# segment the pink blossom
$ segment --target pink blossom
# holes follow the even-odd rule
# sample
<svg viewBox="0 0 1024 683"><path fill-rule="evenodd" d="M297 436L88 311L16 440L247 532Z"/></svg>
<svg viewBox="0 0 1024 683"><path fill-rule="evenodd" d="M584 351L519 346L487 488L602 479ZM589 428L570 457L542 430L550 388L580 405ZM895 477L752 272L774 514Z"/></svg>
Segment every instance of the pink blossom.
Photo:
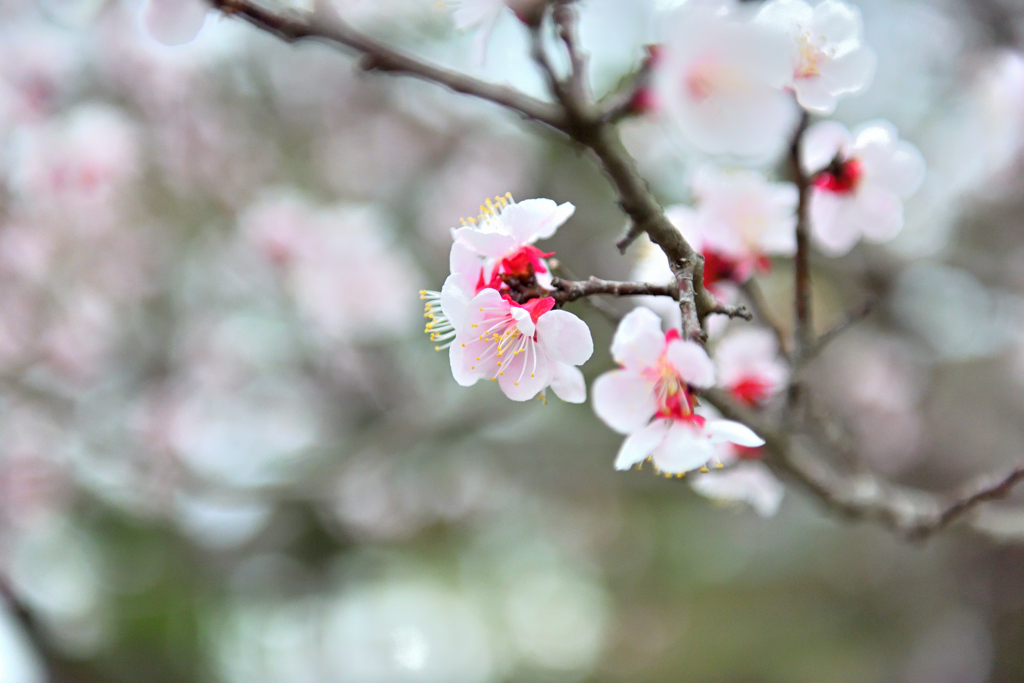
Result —
<svg viewBox="0 0 1024 683"><path fill-rule="evenodd" d="M676 329L663 334L658 316L647 308L637 308L622 319L613 340L612 355L621 367L602 375L594 384L594 408L598 416L615 431L628 435L621 447L615 462L616 469L625 470L650 457L658 470L670 474L681 474L704 466L716 457L715 444L726 441L750 447L763 445L763 440L742 424L726 420L708 420L695 412L696 400L692 392L693 388L705 388L714 385L714 367L703 348L694 342L681 340Z"/></svg>
<svg viewBox="0 0 1024 683"><path fill-rule="evenodd" d="M749 21L732 2L687 2L668 19L668 34L658 58L654 76L656 99L667 115L690 142L704 152L762 158L774 156L784 147L787 136L796 123L797 107L782 89L792 74L789 46L783 35Z"/></svg>
<svg viewBox="0 0 1024 683"><path fill-rule="evenodd" d="M593 343L589 329L583 321L567 311L553 309L555 302L553 298L532 299L521 305L500 294L497 290L488 288L483 290L472 299L465 317L456 329L456 337L450 348L451 369L456 380L461 386L470 386L485 378L496 382L511 400L522 401L531 399L550 385L556 395L568 402L579 403L585 401L585 386L582 374L576 367L589 359L593 351Z"/></svg>
<svg viewBox="0 0 1024 683"><path fill-rule="evenodd" d="M142 24L148 33L157 41L169 45L180 45L190 42L196 38L205 21L209 6L205 0L146 0L141 11Z"/></svg>
<svg viewBox="0 0 1024 683"><path fill-rule="evenodd" d="M463 227L452 230L453 241L465 244L490 271L491 278L496 274L523 279L535 277L541 286L550 287L551 277L545 258L551 256L532 245L538 240L552 237L559 227L574 214L575 207L570 203L557 204L550 199L536 198L516 203L509 194L485 202L477 219L463 220Z"/></svg>
<svg viewBox="0 0 1024 683"><path fill-rule="evenodd" d="M859 92L867 88L873 77L877 60L873 51L862 44L863 22L859 9L838 0L825 0L813 7L803 0L772 0L759 11L756 21L781 31L791 38L792 74L789 86L793 88L801 106L810 111L829 115L835 110L839 96Z"/></svg>
<svg viewBox="0 0 1024 683"><path fill-rule="evenodd" d="M717 372L718 385L730 392L736 400L752 407L759 407L785 387L789 376L789 369L779 356L778 344L774 335L767 329L746 327L729 333L715 346L715 364Z"/></svg>
<svg viewBox="0 0 1024 683"><path fill-rule="evenodd" d="M760 173L753 171L726 172L705 166L695 174L691 184L696 204L694 208L682 206L670 207L667 215L680 232L705 256L704 283L708 289L723 281L744 282L756 272L768 270L771 265L770 256L789 256L795 252L795 230L798 195L796 187L790 183L771 183Z"/></svg>
<svg viewBox="0 0 1024 683"><path fill-rule="evenodd" d="M882 242L892 239L901 231L904 223L902 201L914 193L924 180L925 162L919 150L910 143L899 139L898 133L892 124L880 120L864 124L851 133L841 124L831 121L820 122L807 130L802 151L801 163L805 172L814 174L809 207L812 232L820 247L830 256L839 256L849 252L860 238L873 242Z"/></svg>

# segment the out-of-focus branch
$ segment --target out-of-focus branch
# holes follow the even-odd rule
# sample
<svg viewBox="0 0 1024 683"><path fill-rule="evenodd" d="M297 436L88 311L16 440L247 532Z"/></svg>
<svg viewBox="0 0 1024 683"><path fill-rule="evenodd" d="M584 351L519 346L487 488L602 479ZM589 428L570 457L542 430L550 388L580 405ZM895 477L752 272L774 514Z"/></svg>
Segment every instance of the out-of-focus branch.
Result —
<svg viewBox="0 0 1024 683"><path fill-rule="evenodd" d="M813 495L828 509L848 520L876 522L900 536L910 540L920 541L955 525L995 540L1024 540L1024 524L1014 538L1004 530L996 532L972 514L981 504L1003 498L1019 483L1024 480L1024 465L1016 467L1006 475L969 493L944 497L926 491L892 485L872 475L845 475L836 471L819 457L816 448L803 439L773 425L757 412L733 401L726 392L716 389L701 394L727 418L743 422L765 439L767 451L766 463L781 476L795 482Z"/></svg>
<svg viewBox="0 0 1024 683"><path fill-rule="evenodd" d="M554 297L559 304L570 302L586 297L597 295L626 296L664 296L677 299L679 294L678 288L675 284L661 285L645 283L610 281L592 277L584 281L571 281L558 278L554 278L552 284L555 290L550 296Z"/></svg>
<svg viewBox="0 0 1024 683"><path fill-rule="evenodd" d="M490 83L427 63L386 46L354 29L341 19L327 2L317 1L313 12L289 14L271 11L250 0L208 0L212 6L228 15L236 16L288 42L293 42L306 39L322 41L348 48L362 55L361 65L364 69L404 74L439 84L457 92L493 102L518 113L523 116L560 130L564 129L564 118L559 107L531 97L511 88Z"/></svg>
<svg viewBox="0 0 1024 683"><path fill-rule="evenodd" d="M810 242L808 212L810 180L803 170L801 159L804 133L809 123L809 115L803 111L799 125L793 137L790 148L790 164L799 195L797 211L796 238L796 252L794 265L795 281L795 318L794 335L795 339L794 360L796 364L801 363L813 344L813 331L810 263Z"/></svg>
<svg viewBox="0 0 1024 683"><path fill-rule="evenodd" d="M851 312L827 331L820 335L806 351L801 361L805 364L817 356L825 347L858 322L862 320L872 312L877 304L876 299L869 299Z"/></svg>

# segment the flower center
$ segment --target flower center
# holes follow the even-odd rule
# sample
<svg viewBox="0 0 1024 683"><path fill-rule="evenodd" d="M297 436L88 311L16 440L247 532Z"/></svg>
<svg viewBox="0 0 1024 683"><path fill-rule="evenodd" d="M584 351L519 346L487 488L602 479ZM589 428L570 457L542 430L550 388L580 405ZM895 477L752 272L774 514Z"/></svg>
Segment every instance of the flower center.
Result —
<svg viewBox="0 0 1024 683"><path fill-rule="evenodd" d="M771 384L764 379L755 375L749 375L742 378L730 387L730 391L737 400L751 407L755 407L763 403L770 396Z"/></svg>
<svg viewBox="0 0 1024 683"><path fill-rule="evenodd" d="M813 181L814 186L822 190L842 194L851 194L855 192L863 177L863 170L861 162L857 158L843 159L837 157L828 168L817 175Z"/></svg>
<svg viewBox="0 0 1024 683"><path fill-rule="evenodd" d="M546 253L532 245L525 245L510 255L502 259L500 266L502 271L505 275L518 278L522 280L527 280L537 273L548 273L543 259L553 256L554 252Z"/></svg>
<svg viewBox="0 0 1024 683"><path fill-rule="evenodd" d="M799 52L800 52L799 61L795 73L795 78L800 79L815 77L819 76L822 63L829 57L823 49L813 41L809 32L804 31L798 36Z"/></svg>

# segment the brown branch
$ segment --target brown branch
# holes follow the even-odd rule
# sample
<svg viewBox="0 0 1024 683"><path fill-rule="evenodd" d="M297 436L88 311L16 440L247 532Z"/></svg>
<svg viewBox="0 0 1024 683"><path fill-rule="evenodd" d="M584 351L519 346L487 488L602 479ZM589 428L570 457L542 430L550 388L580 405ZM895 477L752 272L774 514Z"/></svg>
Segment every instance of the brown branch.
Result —
<svg viewBox="0 0 1024 683"><path fill-rule="evenodd" d="M702 397L717 408L724 417L745 423L765 440L767 452L766 463L781 476L795 482L818 499L827 508L847 520L876 522L903 538L920 541L959 523L966 529L996 540L1007 540L1008 534L991 529L979 518L971 515L981 504L1003 498L1019 483L1024 480L1024 464L992 484L977 489L971 494L951 497L953 502L945 503L944 498L926 491L892 485L870 474L845 475L836 471L819 457L814 448L798 437L793 436L769 423L760 413L735 402L723 390L715 389L703 393ZM1024 530L1017 535L1024 540Z"/></svg>
<svg viewBox="0 0 1024 683"><path fill-rule="evenodd" d="M586 297L597 295L624 296L664 296L677 299L679 294L678 288L675 284L661 285L646 283L611 281L591 277L584 281L571 281L558 278L554 278L552 283L556 291L550 294L558 304L562 304Z"/></svg>
<svg viewBox="0 0 1024 683"><path fill-rule="evenodd" d="M706 313L709 315L714 314L726 315L731 318L740 318L749 321L753 321L753 314L743 305L728 305L720 303Z"/></svg>
<svg viewBox="0 0 1024 683"><path fill-rule="evenodd" d="M326 2L317 1L315 10L308 14L285 14L271 11L250 0L208 0L212 6L228 15L240 17L251 24L288 42L310 39L348 48L364 56L360 64L364 69L403 74L442 85L453 91L496 103L521 115L559 130L564 129L564 119L559 107L528 96L509 87L492 84L421 61L384 45L352 28Z"/></svg>
<svg viewBox="0 0 1024 683"><path fill-rule="evenodd" d="M813 332L811 278L809 262L810 256L810 242L808 212L810 180L803 170L801 162L803 137L809 123L809 115L803 111L799 125L793 137L790 149L790 165L799 193L796 230L796 252L794 265L795 277L795 360L798 364L808 352L813 342Z"/></svg>

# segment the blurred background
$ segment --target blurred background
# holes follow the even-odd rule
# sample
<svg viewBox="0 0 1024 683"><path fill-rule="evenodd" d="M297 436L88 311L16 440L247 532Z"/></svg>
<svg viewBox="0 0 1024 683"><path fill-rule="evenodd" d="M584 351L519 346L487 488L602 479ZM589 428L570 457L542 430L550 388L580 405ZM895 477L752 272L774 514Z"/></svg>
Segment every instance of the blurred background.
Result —
<svg viewBox="0 0 1024 683"><path fill-rule="evenodd" d="M439 289L447 271L449 228L497 193L572 201L578 212L549 244L568 275L623 278L634 265L613 247L625 224L607 184L592 164L559 139L492 106L422 83L358 73L351 58L319 45L288 46L239 22L210 15L197 40L175 48L156 43L141 27L136 0L1 0L0 11L0 574L0 682L477 683L500 682L964 683L1024 681L1024 547L946 534L918 547L874 527L837 521L794 487L773 519L699 498L684 482L611 468L620 440L585 405L512 403L488 384L462 390L422 332L420 288ZM1024 447L1024 65L1024 8L1018 0L859 0L880 69L869 91L842 102L836 118L852 126L881 116L922 149L930 168L925 187L906 205L907 226L896 242L814 265L822 329L872 295L882 304L817 360L812 379L816 404L835 418L851 448L837 464L939 492L1020 461ZM343 16L372 34L435 61L542 95L522 27L510 14L499 22L483 65L436 0L334 0ZM584 0L582 30L600 93L637 67L671 1ZM687 202L686 172L702 160L654 118L627 121L622 134L664 203ZM614 324L583 302L571 308L590 323L598 351L584 369L589 381L612 366L607 350ZM790 317L790 264L781 261L761 283L779 320ZM1020 533L1024 516L1005 516L1006 534Z"/></svg>

